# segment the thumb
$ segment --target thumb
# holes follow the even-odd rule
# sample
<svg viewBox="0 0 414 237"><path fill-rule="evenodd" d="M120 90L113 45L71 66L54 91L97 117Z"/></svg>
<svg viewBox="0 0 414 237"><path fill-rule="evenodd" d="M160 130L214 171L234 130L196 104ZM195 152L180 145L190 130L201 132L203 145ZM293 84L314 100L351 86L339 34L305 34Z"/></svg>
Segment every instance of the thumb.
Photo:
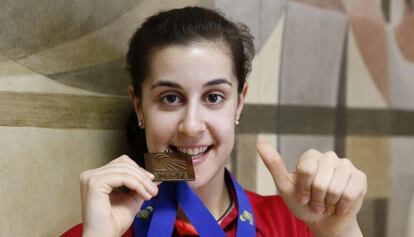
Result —
<svg viewBox="0 0 414 237"><path fill-rule="evenodd" d="M287 192L293 187L293 183L288 172L284 163L279 154L272 146L267 143L263 142L259 142L256 146L258 152L260 156L264 162L267 168L270 172L273 178L278 190L282 192Z"/></svg>

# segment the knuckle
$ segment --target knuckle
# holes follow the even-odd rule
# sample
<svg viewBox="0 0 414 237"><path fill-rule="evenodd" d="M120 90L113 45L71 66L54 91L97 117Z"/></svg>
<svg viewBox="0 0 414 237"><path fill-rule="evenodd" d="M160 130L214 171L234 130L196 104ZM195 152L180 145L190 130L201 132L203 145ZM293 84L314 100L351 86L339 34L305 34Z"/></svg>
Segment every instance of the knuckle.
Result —
<svg viewBox="0 0 414 237"><path fill-rule="evenodd" d="M363 172L359 170L358 169L358 173L362 181L364 181L366 184L367 180L367 175Z"/></svg>
<svg viewBox="0 0 414 237"><path fill-rule="evenodd" d="M314 207L319 206L325 206L325 203L323 201L317 200L313 200L310 202L310 206Z"/></svg>
<svg viewBox="0 0 414 237"><path fill-rule="evenodd" d="M364 188L362 192L361 191L361 196L365 196L367 193L367 188Z"/></svg>
<svg viewBox="0 0 414 237"><path fill-rule="evenodd" d="M313 176L315 172L315 168L310 165L306 163L302 162L303 163L299 163L297 167L297 172L302 176L309 178Z"/></svg>
<svg viewBox="0 0 414 237"><path fill-rule="evenodd" d="M355 195L349 193L345 193L341 196L343 197L341 198L343 203L347 204L351 203L356 199L355 196Z"/></svg>
<svg viewBox="0 0 414 237"><path fill-rule="evenodd" d="M131 180L133 181L128 184L132 186L130 188L133 190L138 190L141 186L142 188L142 184L141 184L137 181L135 180Z"/></svg>
<svg viewBox="0 0 414 237"><path fill-rule="evenodd" d="M320 153L318 150L314 149L309 149L304 153L306 154L313 155L317 154L321 154Z"/></svg>
<svg viewBox="0 0 414 237"><path fill-rule="evenodd" d="M89 179L90 175L90 171L86 170L88 171L85 171L81 172L80 177L80 182L82 183L86 183Z"/></svg>
<svg viewBox="0 0 414 237"><path fill-rule="evenodd" d="M93 187L97 186L98 182L99 182L99 178L95 176L91 176L86 182L86 183L89 187Z"/></svg>
<svg viewBox="0 0 414 237"><path fill-rule="evenodd" d="M310 149L306 151L305 151L301 157L300 156L300 161L308 160L309 159L315 157L317 157L322 154L318 151L314 149Z"/></svg>
<svg viewBox="0 0 414 237"><path fill-rule="evenodd" d="M341 197L341 192L338 190L333 189L328 191L326 201L327 199L327 203L334 204L338 199L339 201L340 195Z"/></svg>
<svg viewBox="0 0 414 237"><path fill-rule="evenodd" d="M313 191L319 192L322 193L320 192L325 192L327 188L326 185L323 184L319 182L314 182L312 186Z"/></svg>
<svg viewBox="0 0 414 237"><path fill-rule="evenodd" d="M340 165L347 168L352 168L353 166L352 162L348 159L347 158L343 158L341 159L340 160Z"/></svg>
<svg viewBox="0 0 414 237"><path fill-rule="evenodd" d="M150 190L150 192L152 196L156 196L158 193L158 188L153 188L155 189Z"/></svg>
<svg viewBox="0 0 414 237"><path fill-rule="evenodd" d="M130 158L126 155L124 155L126 154L122 155L111 161L110 163L123 163L128 162Z"/></svg>
<svg viewBox="0 0 414 237"><path fill-rule="evenodd" d="M127 155L123 154L125 155L121 155L118 159L123 162L126 162L130 160L130 159Z"/></svg>
<svg viewBox="0 0 414 237"><path fill-rule="evenodd" d="M143 199L144 197L144 200L148 201L152 198L151 195L144 195Z"/></svg>
<svg viewBox="0 0 414 237"><path fill-rule="evenodd" d="M340 190L338 190L334 189L336 190L331 190L329 193L329 195L336 199L339 199L341 195L342 194Z"/></svg>
<svg viewBox="0 0 414 237"><path fill-rule="evenodd" d="M307 185L304 184L302 185L301 186L297 188L297 193L300 194L306 195L310 193L311 191L311 187Z"/></svg>
<svg viewBox="0 0 414 237"><path fill-rule="evenodd" d="M328 151L323 154L326 158L333 159L338 159L338 155L333 151Z"/></svg>
<svg viewBox="0 0 414 237"><path fill-rule="evenodd" d="M356 199L362 197L366 195L367 191L367 189L365 188L361 188L357 195L356 194Z"/></svg>
<svg viewBox="0 0 414 237"><path fill-rule="evenodd" d="M118 174L119 176L122 180L126 180L130 178L130 177L129 173L124 170L121 171L120 170Z"/></svg>
<svg viewBox="0 0 414 237"><path fill-rule="evenodd" d="M301 184L303 185L298 185L297 184L296 189L295 191L297 195L309 195L311 191L311 189L309 185Z"/></svg>
<svg viewBox="0 0 414 237"><path fill-rule="evenodd" d="M361 190L360 194L361 192L364 196L366 193L368 184L367 186L367 179L365 174L363 174L361 180L360 188Z"/></svg>

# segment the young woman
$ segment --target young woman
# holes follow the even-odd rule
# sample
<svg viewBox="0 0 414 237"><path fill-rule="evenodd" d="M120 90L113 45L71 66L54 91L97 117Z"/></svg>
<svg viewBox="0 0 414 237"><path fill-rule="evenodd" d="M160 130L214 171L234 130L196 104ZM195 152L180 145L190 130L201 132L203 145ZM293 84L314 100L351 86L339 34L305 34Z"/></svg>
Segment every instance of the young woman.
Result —
<svg viewBox="0 0 414 237"><path fill-rule="evenodd" d="M243 190L226 170L224 165L234 147L235 129L242 111L248 87L246 76L250 72L254 49L251 36L247 28L233 23L214 11L195 7L188 7L159 13L147 19L132 37L127 58L129 68L133 82L128 91L136 112L141 135L145 133L145 139L139 143L151 153L170 151L187 154L192 157L196 179L188 182L153 182L154 176L136 163L142 163L143 153L139 154L136 162L124 155L99 168L81 173L81 192L83 225L79 225L66 232L63 236L190 236L362 236L356 218L366 191L366 176L347 159L339 159L334 152L321 153L315 150L309 150L300 157L296 170L291 174L287 171L278 153L267 143L257 143L257 150L271 173L280 196L265 197ZM136 217L138 210L149 210L148 215L140 218ZM120 186L128 187L129 193L117 191Z"/></svg>

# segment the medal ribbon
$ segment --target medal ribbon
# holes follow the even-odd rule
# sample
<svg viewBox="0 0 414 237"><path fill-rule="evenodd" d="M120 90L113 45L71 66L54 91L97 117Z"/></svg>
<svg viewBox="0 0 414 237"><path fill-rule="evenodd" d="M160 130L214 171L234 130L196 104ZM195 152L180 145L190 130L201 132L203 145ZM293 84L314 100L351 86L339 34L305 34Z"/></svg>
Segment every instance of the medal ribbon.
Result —
<svg viewBox="0 0 414 237"><path fill-rule="evenodd" d="M135 237L170 237L172 234L176 216L177 206L180 206L191 223L201 237L213 236L221 237L225 237L225 233L215 219L204 205L197 195L192 190L186 182L183 181L179 182L165 182L160 185L158 197L144 203L141 209L145 209L148 206L153 206L154 212L148 219L136 218L134 224ZM230 181L233 186L238 204L238 219L236 237L252 237L256 235L255 221L250 203L243 189L226 169L226 176L230 177Z"/></svg>

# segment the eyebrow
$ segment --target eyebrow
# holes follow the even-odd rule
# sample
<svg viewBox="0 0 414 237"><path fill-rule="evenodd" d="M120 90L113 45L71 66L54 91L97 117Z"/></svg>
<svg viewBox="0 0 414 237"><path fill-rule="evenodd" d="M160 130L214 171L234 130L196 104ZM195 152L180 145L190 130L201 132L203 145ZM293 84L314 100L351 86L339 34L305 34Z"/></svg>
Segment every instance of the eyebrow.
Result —
<svg viewBox="0 0 414 237"><path fill-rule="evenodd" d="M163 81L158 81L151 86L151 89L153 89L157 87L168 87L179 88L181 89L182 87L178 84L170 81L166 81L162 80Z"/></svg>
<svg viewBox="0 0 414 237"><path fill-rule="evenodd" d="M157 87L171 87L175 88L182 89L182 86L174 82L165 80L161 80L154 83L151 87L151 89L153 89ZM225 79L221 78L217 79L214 79L204 84L203 87L207 87L222 84L227 84L232 87L232 83Z"/></svg>
<svg viewBox="0 0 414 237"><path fill-rule="evenodd" d="M217 79L215 79L210 81L203 85L203 87L213 86L216 85L223 84L227 84L232 87L232 83L225 79L221 78Z"/></svg>

